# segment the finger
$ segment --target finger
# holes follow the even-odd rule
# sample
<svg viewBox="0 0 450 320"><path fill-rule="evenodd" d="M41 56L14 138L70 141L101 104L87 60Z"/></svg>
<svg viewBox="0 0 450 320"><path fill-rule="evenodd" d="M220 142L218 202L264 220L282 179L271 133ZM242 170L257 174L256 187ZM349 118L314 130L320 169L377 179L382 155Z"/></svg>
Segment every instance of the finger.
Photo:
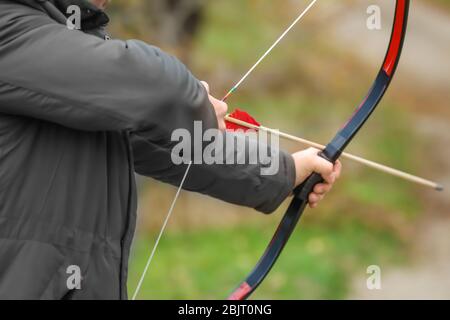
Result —
<svg viewBox="0 0 450 320"><path fill-rule="evenodd" d="M338 160L335 164L333 172L334 172L336 179L340 177L342 169L342 163L339 161Z"/></svg>
<svg viewBox="0 0 450 320"><path fill-rule="evenodd" d="M218 100L214 98L210 98L213 100L213 103L217 117L220 119L224 119L225 117L228 113L228 106L225 102Z"/></svg>
<svg viewBox="0 0 450 320"><path fill-rule="evenodd" d="M218 130L221 132L225 132L227 129L226 123L224 122L219 122L218 125Z"/></svg>
<svg viewBox="0 0 450 320"><path fill-rule="evenodd" d="M319 194L325 194L329 192L332 188L332 185L328 184L321 183L323 184L319 184L314 187L314 193Z"/></svg>
<svg viewBox="0 0 450 320"><path fill-rule="evenodd" d="M324 180L329 184L333 185L340 176L341 174L342 168L342 164L339 160L334 164L333 169L333 171L329 176L323 175Z"/></svg>
<svg viewBox="0 0 450 320"><path fill-rule="evenodd" d="M224 132L225 131L227 130L227 126L225 120L222 118L218 118L218 128L219 130Z"/></svg>
<svg viewBox="0 0 450 320"><path fill-rule="evenodd" d="M309 203L309 207L312 209L314 209L318 207L319 203L320 202L312 202L314 203Z"/></svg>
<svg viewBox="0 0 450 320"><path fill-rule="evenodd" d="M314 209L319 205L316 203L312 204L309 204L309 207L312 209Z"/></svg>
<svg viewBox="0 0 450 320"><path fill-rule="evenodd" d="M335 177L333 173L334 168L333 164L326 160L316 155L314 155L312 161L313 168L311 169L315 172L321 175L327 183L332 184L334 183Z"/></svg>
<svg viewBox="0 0 450 320"><path fill-rule="evenodd" d="M225 116L227 115L228 111L228 105L224 102L217 99L211 96L210 95L210 100L213 107L215 111L218 122L218 124L219 130L224 131L226 130Z"/></svg>
<svg viewBox="0 0 450 320"><path fill-rule="evenodd" d="M204 81L201 81L201 83L205 88L207 91L209 95L210 92L210 88L208 83Z"/></svg>
<svg viewBox="0 0 450 320"><path fill-rule="evenodd" d="M308 202L312 204L320 202L322 199L323 201L324 195L320 195L315 193L311 193L309 196L308 200L310 201Z"/></svg>

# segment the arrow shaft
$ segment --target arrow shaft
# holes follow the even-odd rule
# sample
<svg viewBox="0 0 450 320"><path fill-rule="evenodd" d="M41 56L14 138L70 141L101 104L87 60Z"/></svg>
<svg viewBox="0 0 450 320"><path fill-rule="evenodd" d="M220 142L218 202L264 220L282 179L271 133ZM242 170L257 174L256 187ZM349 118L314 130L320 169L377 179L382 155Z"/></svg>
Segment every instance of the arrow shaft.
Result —
<svg viewBox="0 0 450 320"><path fill-rule="evenodd" d="M377 163L349 153L343 153L342 157L364 165L371 168L408 181L421 185L432 188L439 191L443 189L441 185L435 182L416 176L382 164ZM324 150L326 146L299 137L262 126L258 126L250 123L227 116L225 120L243 127L257 131L262 131L279 136L280 137L288 140L293 141L322 150Z"/></svg>

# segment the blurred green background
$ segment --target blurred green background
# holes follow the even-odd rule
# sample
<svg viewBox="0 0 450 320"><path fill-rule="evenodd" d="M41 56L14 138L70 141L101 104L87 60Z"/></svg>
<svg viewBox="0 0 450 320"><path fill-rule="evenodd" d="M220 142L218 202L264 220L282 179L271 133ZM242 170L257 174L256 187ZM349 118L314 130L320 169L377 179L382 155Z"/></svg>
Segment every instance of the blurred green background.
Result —
<svg viewBox="0 0 450 320"><path fill-rule="evenodd" d="M262 299L414 298L416 294L435 294L437 286L443 286L439 297L450 298L450 284L446 274L450 261L445 250L449 244L448 229L449 198L447 193L439 194L350 162L344 162L344 174L337 186L317 210L307 213L269 276L253 297ZM265 125L325 144L349 116L368 90L382 61L390 33L394 1L348 1L320 1L228 102L230 110L239 107L247 110ZM412 1L409 33L400 67L391 88L377 111L352 144L349 151L375 161L446 183L450 174L448 156L450 119L448 104L450 92L450 0ZM221 97L248 69L307 5L310 1L228 0L203 1L187 0L113 0L108 10L112 20L110 31L115 38L137 38L161 47L182 59L197 77L209 82L214 95ZM286 207L287 202L274 215L264 216L251 210L237 207L198 195L183 192L139 295L139 299L223 299L248 274L267 245ZM129 293L133 293L176 189L148 179L139 178L140 199L138 228L129 269ZM383 290L374 294L365 288L366 267L376 264L383 269ZM367 6L377 4L382 10L382 30L370 31L366 28ZM285 149L296 151L304 147L284 142ZM437 276L442 269L446 281Z"/></svg>

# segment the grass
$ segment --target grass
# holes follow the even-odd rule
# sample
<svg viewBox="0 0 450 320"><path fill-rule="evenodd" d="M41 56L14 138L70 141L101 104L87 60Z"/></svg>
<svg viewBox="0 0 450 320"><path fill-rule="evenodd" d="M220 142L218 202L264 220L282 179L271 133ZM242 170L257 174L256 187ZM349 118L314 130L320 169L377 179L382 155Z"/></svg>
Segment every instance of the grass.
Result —
<svg viewBox="0 0 450 320"><path fill-rule="evenodd" d="M383 266L387 263L400 263L406 258L401 249L403 244L390 233L354 220L336 224L302 224L293 236L280 259L260 289L253 296L257 299L344 299L348 292L352 276L359 275L364 278L367 266L374 264ZM244 278L254 265L268 242L273 231L273 227L266 225L241 227L236 228L187 232L168 233L162 242L139 296L140 299L223 299ZM138 274L142 273L153 239L140 239L136 245L131 266L129 286L131 292L135 288Z"/></svg>

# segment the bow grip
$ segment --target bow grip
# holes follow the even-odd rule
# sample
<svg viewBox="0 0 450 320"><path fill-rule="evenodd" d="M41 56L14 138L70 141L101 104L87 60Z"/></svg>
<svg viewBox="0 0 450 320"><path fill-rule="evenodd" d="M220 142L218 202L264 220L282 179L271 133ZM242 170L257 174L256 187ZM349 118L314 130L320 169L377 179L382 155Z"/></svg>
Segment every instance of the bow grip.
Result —
<svg viewBox="0 0 450 320"><path fill-rule="evenodd" d="M324 182L324 180L321 175L317 173L314 173L307 178L303 183L294 190L294 196L300 200L308 202L309 195L312 193L316 185ZM329 159L324 152L320 152L318 155L324 159L332 163L334 162Z"/></svg>

